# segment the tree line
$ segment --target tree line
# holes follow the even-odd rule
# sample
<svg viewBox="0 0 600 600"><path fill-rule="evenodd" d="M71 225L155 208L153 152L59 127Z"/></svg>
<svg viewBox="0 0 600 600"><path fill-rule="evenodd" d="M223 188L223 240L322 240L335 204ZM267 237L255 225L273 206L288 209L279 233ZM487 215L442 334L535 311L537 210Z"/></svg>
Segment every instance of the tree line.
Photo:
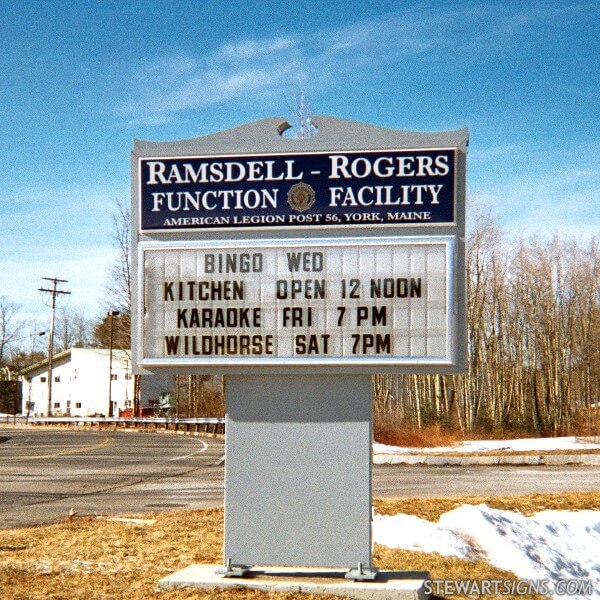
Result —
<svg viewBox="0 0 600 600"><path fill-rule="evenodd" d="M373 377L375 422L378 427L419 429L433 423L465 432L510 430L549 435L583 432L598 433L600 422L600 242L598 237L585 241L558 236L505 241L501 231L489 216L478 214L467 240L467 307L469 368L466 374L450 376L431 375L377 376Z"/></svg>
<svg viewBox="0 0 600 600"><path fill-rule="evenodd" d="M512 430L547 435L600 430L600 239L578 240L555 235L551 237L507 240L489 215L477 213L467 238L467 307L469 368L465 375L375 375L373 379L375 428L403 428L420 429L434 423L464 432ZM106 285L103 306L121 311L113 323L113 348L130 348L131 282L130 259L130 214L127 206L117 202L114 218L113 241L118 253ZM18 306L0 296L0 367L8 363L17 370L46 357L45 338L34 335L17 342L25 330L34 332L43 329L38 323L24 324L18 317ZM207 377L181 375L174 379L173 399L176 412L182 416L216 416L208 413L224 411L220 380ZM76 310L62 309L57 312L55 343L57 352L75 346L108 347L110 325L106 316L93 321Z"/></svg>

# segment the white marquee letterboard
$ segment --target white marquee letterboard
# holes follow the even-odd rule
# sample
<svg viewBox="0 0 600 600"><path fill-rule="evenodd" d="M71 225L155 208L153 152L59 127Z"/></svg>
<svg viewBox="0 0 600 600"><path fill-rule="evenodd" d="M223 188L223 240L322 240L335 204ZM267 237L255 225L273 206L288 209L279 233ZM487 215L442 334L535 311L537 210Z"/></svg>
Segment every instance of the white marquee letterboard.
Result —
<svg viewBox="0 0 600 600"><path fill-rule="evenodd" d="M312 362L316 364L362 363L385 364L407 363L444 364L451 360L448 340L451 294L449 277L453 243L452 238L381 240L368 241L364 239L256 242L248 245L242 243L174 244L167 247L142 244L139 261L143 266L143 363L156 366L179 365L201 361L208 364L235 364L248 361L259 364L288 364Z"/></svg>

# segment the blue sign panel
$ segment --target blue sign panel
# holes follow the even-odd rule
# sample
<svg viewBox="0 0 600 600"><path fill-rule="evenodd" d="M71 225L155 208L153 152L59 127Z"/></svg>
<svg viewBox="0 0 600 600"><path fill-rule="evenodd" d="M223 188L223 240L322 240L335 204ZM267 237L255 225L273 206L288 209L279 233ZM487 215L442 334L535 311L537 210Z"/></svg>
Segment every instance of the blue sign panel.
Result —
<svg viewBox="0 0 600 600"><path fill-rule="evenodd" d="M455 191L456 157L454 149L376 151L220 156L140 159L141 231L161 231L234 228L352 226L453 224L455 219Z"/></svg>

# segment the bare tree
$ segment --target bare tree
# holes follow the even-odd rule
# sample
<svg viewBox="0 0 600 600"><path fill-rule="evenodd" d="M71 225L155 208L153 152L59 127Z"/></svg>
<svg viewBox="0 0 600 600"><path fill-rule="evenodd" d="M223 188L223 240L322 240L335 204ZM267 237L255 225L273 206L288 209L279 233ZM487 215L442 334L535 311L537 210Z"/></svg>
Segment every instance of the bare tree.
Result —
<svg viewBox="0 0 600 600"><path fill-rule="evenodd" d="M468 237L467 260L468 282L468 343L469 371L459 376L416 375L379 377L374 380L376 424L417 429L429 424L441 424L467 432L475 430L529 432L539 435L555 435L572 432L598 433L600 425L600 238L584 242L555 236L548 238L537 236L512 242L504 242L500 230L489 216L479 212Z"/></svg>
<svg viewBox="0 0 600 600"><path fill-rule="evenodd" d="M112 238L113 244L117 251L117 255L111 267L108 281L105 287L105 297L104 302L106 309L115 309L125 313L131 314L131 258L130 254L131 234L131 212L129 206L121 200L115 200L115 209L112 216L113 225Z"/></svg>
<svg viewBox="0 0 600 600"><path fill-rule="evenodd" d="M5 363L5 355L11 342L15 342L22 333L23 323L16 317L20 306L10 301L4 296L0 296L0 366Z"/></svg>
<svg viewBox="0 0 600 600"><path fill-rule="evenodd" d="M112 333L113 347L129 350L131 346L132 279L131 266L131 212L128 204L120 200L115 200L115 209L112 216L113 223L112 242L117 251L117 255L111 267L108 280L105 286L105 291L103 303L107 311L118 310L120 315L109 324L105 315L94 327L94 337L97 343L106 347L110 334L111 324L113 329ZM139 410L140 386L140 375L134 375L134 392L133 405L134 415L138 414Z"/></svg>
<svg viewBox="0 0 600 600"><path fill-rule="evenodd" d="M62 351L72 347L85 347L91 345L92 339L91 322L87 319L82 311L78 309L71 309L63 308L58 311L55 327L55 343L58 351Z"/></svg>
<svg viewBox="0 0 600 600"><path fill-rule="evenodd" d="M225 415L225 404L223 395L222 378L218 376L202 375L175 375L174 380L174 392L175 398L174 415L182 417L220 417Z"/></svg>
<svg viewBox="0 0 600 600"><path fill-rule="evenodd" d="M113 322L115 346L126 350L130 347L131 291L132 276L131 271L131 214L129 206L121 200L115 200L115 209L112 215L113 226L112 237L112 242L117 254L111 266L107 280L104 287L103 305L106 310L118 310L121 314ZM104 316L94 327L94 334L95 342L102 346L107 346L108 334L106 328L106 317Z"/></svg>

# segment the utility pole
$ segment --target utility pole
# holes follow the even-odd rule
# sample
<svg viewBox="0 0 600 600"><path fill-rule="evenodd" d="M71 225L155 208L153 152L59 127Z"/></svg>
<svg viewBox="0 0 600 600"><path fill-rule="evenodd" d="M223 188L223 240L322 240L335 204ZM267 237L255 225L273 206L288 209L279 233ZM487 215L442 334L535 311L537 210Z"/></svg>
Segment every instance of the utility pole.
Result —
<svg viewBox="0 0 600 600"><path fill-rule="evenodd" d="M53 362L54 340L54 322L56 302L56 297L62 294L65 295L71 294L71 291L58 290L58 283L66 283L69 281L56 278L51 278L45 277L41 279L51 282L51 288L38 288L39 291L51 294L51 315L49 335L48 354L48 386L47 403L46 416L51 416L52 412L52 378Z"/></svg>
<svg viewBox="0 0 600 600"><path fill-rule="evenodd" d="M108 399L108 404L107 417L113 417L112 398L112 370L113 348L113 332L114 318L119 316L120 312L116 310L112 310L107 312L107 316L109 319L110 326L109 333L109 376Z"/></svg>

